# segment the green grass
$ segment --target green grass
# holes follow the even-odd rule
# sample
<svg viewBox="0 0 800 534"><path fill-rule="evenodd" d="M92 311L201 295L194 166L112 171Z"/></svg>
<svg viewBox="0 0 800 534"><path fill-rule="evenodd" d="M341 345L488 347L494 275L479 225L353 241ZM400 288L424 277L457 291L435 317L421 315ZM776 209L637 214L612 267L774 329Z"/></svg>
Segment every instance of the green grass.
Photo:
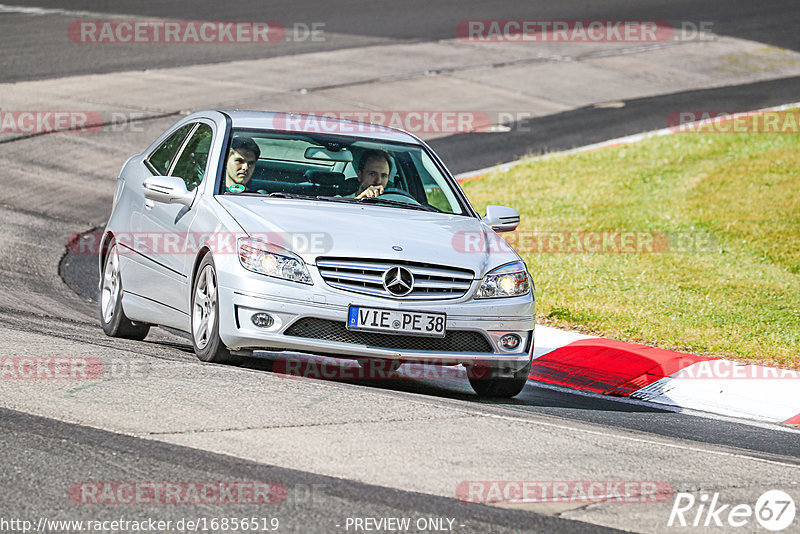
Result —
<svg viewBox="0 0 800 534"><path fill-rule="evenodd" d="M652 138L634 144L590 152L529 161L506 172L496 172L462 184L475 207L483 213L487 204L509 205L519 210L522 217L516 247L527 263L536 284L538 322L624 340L699 354L795 368L800 367L800 134L700 134L684 133ZM700 250L686 252L620 253L556 253L536 250L531 232L594 232L630 230L665 235L697 236Z"/></svg>

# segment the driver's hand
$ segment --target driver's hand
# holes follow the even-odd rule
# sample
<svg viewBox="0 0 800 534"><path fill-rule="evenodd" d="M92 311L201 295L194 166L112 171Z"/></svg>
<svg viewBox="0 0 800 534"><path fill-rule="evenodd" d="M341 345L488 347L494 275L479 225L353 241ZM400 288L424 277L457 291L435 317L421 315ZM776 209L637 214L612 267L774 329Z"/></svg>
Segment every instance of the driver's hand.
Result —
<svg viewBox="0 0 800 534"><path fill-rule="evenodd" d="M371 186L355 197L357 199L368 197L369 198L376 197L382 194L384 190L384 186L380 185L376 186Z"/></svg>

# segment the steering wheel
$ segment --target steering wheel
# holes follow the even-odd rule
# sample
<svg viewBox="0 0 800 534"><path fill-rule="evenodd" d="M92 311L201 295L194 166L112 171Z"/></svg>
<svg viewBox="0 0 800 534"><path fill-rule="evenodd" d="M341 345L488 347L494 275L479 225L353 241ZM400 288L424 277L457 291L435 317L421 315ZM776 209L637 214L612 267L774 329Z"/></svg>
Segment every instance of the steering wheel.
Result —
<svg viewBox="0 0 800 534"><path fill-rule="evenodd" d="M385 188L380 196L389 195L396 195L405 197L411 199L415 203L419 204L419 201L409 192L402 189L396 188Z"/></svg>

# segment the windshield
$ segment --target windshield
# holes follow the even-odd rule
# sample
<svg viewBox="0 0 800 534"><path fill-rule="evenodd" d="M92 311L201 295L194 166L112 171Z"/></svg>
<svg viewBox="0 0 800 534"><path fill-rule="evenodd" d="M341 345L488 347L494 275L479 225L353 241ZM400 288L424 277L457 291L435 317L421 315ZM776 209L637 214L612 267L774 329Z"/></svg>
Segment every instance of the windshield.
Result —
<svg viewBox="0 0 800 534"><path fill-rule="evenodd" d="M467 215L469 211L456 185L446 178L426 151L419 146L368 139L321 134L297 133L289 134L248 130L233 130L220 193L228 195L260 195L277 197L377 204L391 207Z"/></svg>

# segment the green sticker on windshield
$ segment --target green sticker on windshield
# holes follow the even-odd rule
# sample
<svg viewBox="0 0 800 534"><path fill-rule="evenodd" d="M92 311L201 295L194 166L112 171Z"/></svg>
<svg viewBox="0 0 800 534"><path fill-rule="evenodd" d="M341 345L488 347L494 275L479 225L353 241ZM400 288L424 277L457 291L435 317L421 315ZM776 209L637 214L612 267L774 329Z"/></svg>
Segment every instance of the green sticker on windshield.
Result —
<svg viewBox="0 0 800 534"><path fill-rule="evenodd" d="M232 184L228 189L229 192L239 193L244 191L245 190L245 186L241 184Z"/></svg>

